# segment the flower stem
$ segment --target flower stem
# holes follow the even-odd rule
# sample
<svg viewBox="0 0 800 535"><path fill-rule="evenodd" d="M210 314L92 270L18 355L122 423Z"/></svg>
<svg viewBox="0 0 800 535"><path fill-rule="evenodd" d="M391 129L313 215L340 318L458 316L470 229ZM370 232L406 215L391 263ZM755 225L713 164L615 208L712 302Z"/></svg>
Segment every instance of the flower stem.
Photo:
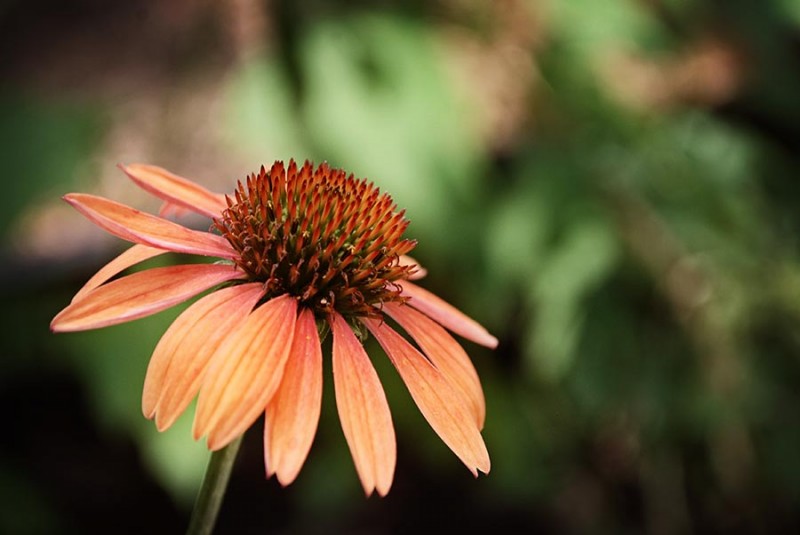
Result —
<svg viewBox="0 0 800 535"><path fill-rule="evenodd" d="M219 510L225 494L233 465L242 440L242 435L220 450L212 452L200 490L196 499L189 526L186 535L210 535L214 528Z"/></svg>

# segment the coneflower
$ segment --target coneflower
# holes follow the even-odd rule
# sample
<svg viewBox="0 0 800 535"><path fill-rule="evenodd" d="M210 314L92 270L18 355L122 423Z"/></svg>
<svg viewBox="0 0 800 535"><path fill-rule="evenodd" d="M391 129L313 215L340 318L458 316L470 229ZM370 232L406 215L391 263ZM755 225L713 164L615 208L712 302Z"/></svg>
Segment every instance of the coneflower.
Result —
<svg viewBox="0 0 800 535"><path fill-rule="evenodd" d="M152 355L144 385L142 409L161 431L171 426L196 395L198 399L193 429L195 439L205 436L210 450L220 450L241 435L265 412L264 453L267 473L286 485L295 479L310 450L320 415L323 359L320 336L332 332L332 365L338 413L364 492L385 495L391 487L396 461L396 444L390 412L380 381L361 343L371 332L393 363L422 413L444 442L473 473L489 471L490 461L481 434L486 406L478 377L468 355L446 329L486 347L495 347L498 341L481 326L439 298L411 282L423 272L407 255L416 243L403 237L408 222L390 198L371 184L323 164L298 166L291 160L286 168L281 161L241 181L232 196L223 196L159 168L145 165L120 166L139 186L166 202L165 207L191 210L213 220L210 232L200 232L104 198L85 194L68 194L64 199L100 228L135 244L94 275L50 324L54 332L80 331L117 324L150 315L213 289L186 309L163 335ZM220 258L220 262L152 268L114 279L125 269L167 251ZM390 317L417 345L410 343L386 321Z"/></svg>

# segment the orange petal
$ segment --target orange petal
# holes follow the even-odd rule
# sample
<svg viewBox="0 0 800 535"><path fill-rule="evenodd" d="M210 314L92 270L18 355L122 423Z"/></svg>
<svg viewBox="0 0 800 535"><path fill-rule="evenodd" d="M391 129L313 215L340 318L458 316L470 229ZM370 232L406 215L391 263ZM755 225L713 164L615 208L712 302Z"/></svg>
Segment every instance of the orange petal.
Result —
<svg viewBox="0 0 800 535"><path fill-rule="evenodd" d="M399 265L404 266L416 266L416 270L408 277L408 280L416 280L424 278L427 274L427 270L420 265L415 259L407 255L400 255L399 260Z"/></svg>
<svg viewBox="0 0 800 535"><path fill-rule="evenodd" d="M467 400L479 429L483 428L485 417L485 400L478 375L471 361L466 353L454 338L448 334L444 328L424 314L408 306L392 303L386 303L383 310L397 321L404 330L414 339L434 365Z"/></svg>
<svg viewBox="0 0 800 535"><path fill-rule="evenodd" d="M165 201L160 208L158 212L158 216L162 218L168 219L172 217L177 218L183 217L189 210L185 209L184 207L173 204Z"/></svg>
<svg viewBox="0 0 800 535"><path fill-rule="evenodd" d="M183 312L172 324L164 334L156 347L150 360L143 390L142 408L146 418L152 418L155 414L157 429L163 430L171 426L197 393L211 356L230 334L239 327L264 293L263 283L249 283L221 289L203 297Z"/></svg>
<svg viewBox="0 0 800 535"><path fill-rule="evenodd" d="M289 358L286 364L280 386L267 407L264 434L264 449L267 478L276 473L278 481L284 486L293 482L300 470L310 450L319 420L322 396L322 354L320 341L313 312L307 309L302 311L298 317Z"/></svg>
<svg viewBox="0 0 800 535"><path fill-rule="evenodd" d="M376 338L398 371L423 415L435 431L445 443L477 477L477 469L487 474L490 468L489 456L477 426L462 397L430 362L403 338L386 324L376 320L365 318L361 320Z"/></svg>
<svg viewBox="0 0 800 535"><path fill-rule="evenodd" d="M222 211L227 208L223 195L215 193L192 181L174 174L160 167L143 164L135 164L127 165L119 164L118 167L122 170L139 186L146 191L167 202L190 210L210 218L219 217Z"/></svg>
<svg viewBox="0 0 800 535"><path fill-rule="evenodd" d="M283 370L290 353L297 315L297 300L291 296L286 295L272 299L255 309L248 317L240 329L230 335L214 354L201 386L193 432L196 439L208 434L208 447L212 450L218 450L246 431L264 410L279 385Z"/></svg>
<svg viewBox="0 0 800 535"><path fill-rule="evenodd" d="M451 305L432 293L410 282L403 281L399 283L403 289L402 296L412 297L407 303L424 313L451 331L485 347L496 348L499 341L478 323Z"/></svg>
<svg viewBox="0 0 800 535"><path fill-rule="evenodd" d="M91 291L78 301L72 303L59 313L51 323L51 329L55 332L66 332L93 329L122 323L150 315L175 305L221 283L242 277L242 273L229 265L203 264L194 264L155 268L135 273L108 283Z"/></svg>
<svg viewBox="0 0 800 535"><path fill-rule="evenodd" d="M63 198L91 221L108 232L129 241L171 251L232 259L237 255L228 242L222 237L206 232L195 231L159 217L147 214L123 204L100 197L86 194L68 194Z"/></svg>
<svg viewBox="0 0 800 535"><path fill-rule="evenodd" d="M137 244L131 247L103 267L92 277L86 283L76 294L72 300L73 303L81 299L92 290L98 287L114 276L128 268L136 264L165 253L168 251Z"/></svg>
<svg viewBox="0 0 800 535"><path fill-rule="evenodd" d="M360 479L367 496L375 489L380 496L385 496L391 487L396 461L396 441L388 403L378 377L363 347L343 318L335 312L330 321L333 333L333 370L337 407L342 427Z"/></svg>

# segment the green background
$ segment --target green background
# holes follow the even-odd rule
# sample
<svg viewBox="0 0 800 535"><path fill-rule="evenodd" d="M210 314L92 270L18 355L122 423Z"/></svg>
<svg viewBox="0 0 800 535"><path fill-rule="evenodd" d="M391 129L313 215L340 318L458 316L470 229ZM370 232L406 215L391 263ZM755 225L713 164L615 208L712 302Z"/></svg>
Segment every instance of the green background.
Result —
<svg viewBox="0 0 800 535"><path fill-rule="evenodd" d="M140 415L140 394L149 354L181 307L128 324L80 334L51 335L47 324L89 276L124 246L87 223L58 199L72 190L101 194L151 211L159 208L113 167L118 161L158 164L218 191L231 191L237 179L276 159L323 160L373 181L408 211L410 237L420 240L414 255L430 272L423 284L483 323L501 340L494 352L463 341L483 381L488 406L484 435L492 460L492 473L474 480L429 428L376 344L368 348L387 391L398 436L398 466L389 497L364 499L338 422L327 355L322 421L309 458L296 482L286 489L264 477L259 421L246 438L219 521L219 533L291 533L520 532L800 532L800 53L800 1L790 0L419 1L126 2L11 0L0 6L0 239L0 399L4 412L0 465L0 533L174 533L183 531L208 456L203 444L191 441L191 410L165 434Z"/></svg>

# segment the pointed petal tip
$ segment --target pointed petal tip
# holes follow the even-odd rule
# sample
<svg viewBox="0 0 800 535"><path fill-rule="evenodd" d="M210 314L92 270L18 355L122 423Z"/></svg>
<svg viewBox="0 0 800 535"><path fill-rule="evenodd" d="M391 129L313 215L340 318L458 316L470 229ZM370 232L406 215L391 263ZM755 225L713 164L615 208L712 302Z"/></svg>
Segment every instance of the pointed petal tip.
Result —
<svg viewBox="0 0 800 535"><path fill-rule="evenodd" d="M388 485L384 486L382 485L378 485L375 489L380 498L383 498L387 496L390 490L392 485L392 481L389 481Z"/></svg>
<svg viewBox="0 0 800 535"><path fill-rule="evenodd" d="M165 419L163 418L159 418L159 413L154 413L156 427L159 432L163 432L170 428L174 422L174 418ZM149 419L153 419L152 415ZM197 438L194 439L197 440Z"/></svg>
<svg viewBox="0 0 800 535"><path fill-rule="evenodd" d="M371 485L367 485L362 481L362 487L365 494L365 498L369 499L373 494L377 494L379 498L385 498L388 494L391 488L393 481L391 478L389 481L379 482L375 482Z"/></svg>
<svg viewBox="0 0 800 535"><path fill-rule="evenodd" d="M479 344L491 349L496 349L499 344L499 340L494 336L487 332L484 339L483 343Z"/></svg>
<svg viewBox="0 0 800 535"><path fill-rule="evenodd" d="M284 473L279 471L268 471L268 477L274 475L281 486L285 488L294 482L299 472L288 473Z"/></svg>
<svg viewBox="0 0 800 535"><path fill-rule="evenodd" d="M469 471L472 473L473 477L477 479L481 474L488 475L490 468L490 464L487 458L485 463L481 462L478 466L472 467L468 467Z"/></svg>
<svg viewBox="0 0 800 535"><path fill-rule="evenodd" d="M491 461L489 457L488 452L484 448L484 455L478 459L478 463L476 467L478 471L484 474L489 474L491 467Z"/></svg>
<svg viewBox="0 0 800 535"><path fill-rule="evenodd" d="M207 438L207 448L212 452L218 451L224 447L229 441L224 441L220 438L210 434Z"/></svg>
<svg viewBox="0 0 800 535"><path fill-rule="evenodd" d="M70 324L64 321L65 312L71 307L68 306L63 310L58 313L51 321L49 327L51 332L55 334L65 333L78 331L79 329L70 328Z"/></svg>
<svg viewBox="0 0 800 535"><path fill-rule="evenodd" d="M191 434L194 441L198 441L205 433L205 430L201 428L198 422L197 418L197 414L195 412L195 417L192 426Z"/></svg>
<svg viewBox="0 0 800 535"><path fill-rule="evenodd" d="M210 451L213 452L223 449L240 437L244 435L244 432L240 433L230 432L220 434L211 432L207 437L207 446Z"/></svg>
<svg viewBox="0 0 800 535"><path fill-rule="evenodd" d="M156 413L156 406L148 399L143 398L142 405L142 414L146 419L151 420L155 417Z"/></svg>

